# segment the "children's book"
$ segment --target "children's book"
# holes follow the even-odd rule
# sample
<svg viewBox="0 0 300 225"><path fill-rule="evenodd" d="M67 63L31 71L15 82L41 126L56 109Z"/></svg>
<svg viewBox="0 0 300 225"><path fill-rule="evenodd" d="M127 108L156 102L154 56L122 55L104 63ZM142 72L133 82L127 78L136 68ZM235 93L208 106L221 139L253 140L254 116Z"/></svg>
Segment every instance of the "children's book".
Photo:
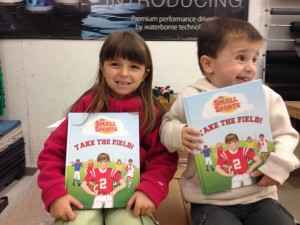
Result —
<svg viewBox="0 0 300 225"><path fill-rule="evenodd" d="M115 208L126 207L127 203L140 181L139 133L139 117L138 113L69 113L68 120L68 135L66 160L65 181L66 188L68 192L82 203L84 209L109 208Z"/></svg>
<svg viewBox="0 0 300 225"><path fill-rule="evenodd" d="M266 106L262 83L261 79L249 82L231 86L197 94L192 96L183 97L182 99L188 124L192 127L198 129L205 142L201 143L202 151L194 150L196 162L202 188L203 194L210 194L244 186L254 184L258 182L259 178L251 178L249 173L258 169L267 159L270 153L274 150L274 146Z"/></svg>

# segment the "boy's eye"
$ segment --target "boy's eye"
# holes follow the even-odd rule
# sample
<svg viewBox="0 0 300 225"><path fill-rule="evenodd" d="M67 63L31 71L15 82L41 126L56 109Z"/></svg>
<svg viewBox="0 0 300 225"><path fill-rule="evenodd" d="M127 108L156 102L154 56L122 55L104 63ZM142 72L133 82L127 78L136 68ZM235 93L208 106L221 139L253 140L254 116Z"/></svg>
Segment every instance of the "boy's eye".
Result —
<svg viewBox="0 0 300 225"><path fill-rule="evenodd" d="M240 55L236 57L237 60L242 61L246 58L245 57L241 55Z"/></svg>

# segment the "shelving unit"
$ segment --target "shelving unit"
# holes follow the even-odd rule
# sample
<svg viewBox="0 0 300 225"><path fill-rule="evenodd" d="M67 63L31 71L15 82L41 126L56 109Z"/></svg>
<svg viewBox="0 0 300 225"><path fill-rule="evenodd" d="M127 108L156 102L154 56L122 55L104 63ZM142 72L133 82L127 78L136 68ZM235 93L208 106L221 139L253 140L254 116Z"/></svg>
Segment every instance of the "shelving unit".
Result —
<svg viewBox="0 0 300 225"><path fill-rule="evenodd" d="M282 96L285 101L296 101L300 99L300 22L300 1L299 3L299 7L272 7L272 0L270 0L268 4L269 8L265 10L267 15L267 23L265 26L267 30L266 32L267 36L267 49L264 55L265 56L263 80L265 84L273 89Z"/></svg>
<svg viewBox="0 0 300 225"><path fill-rule="evenodd" d="M19 179L24 176L25 168L25 160L24 139L22 135L22 131L21 124L19 120L0 120L0 179L0 191L2 190L14 180Z"/></svg>

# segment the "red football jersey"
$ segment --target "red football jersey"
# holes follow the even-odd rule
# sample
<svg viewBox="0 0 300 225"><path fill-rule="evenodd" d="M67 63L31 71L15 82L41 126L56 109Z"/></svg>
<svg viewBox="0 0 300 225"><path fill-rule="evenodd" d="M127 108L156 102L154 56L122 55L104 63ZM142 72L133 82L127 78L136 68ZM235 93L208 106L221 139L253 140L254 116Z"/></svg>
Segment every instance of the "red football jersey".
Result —
<svg viewBox="0 0 300 225"><path fill-rule="evenodd" d="M233 166L233 170L235 175L245 173L248 169L248 163L247 159L249 159L253 160L254 156L255 158L255 153L249 149L247 148L238 148L236 152L233 152L229 150L225 151L221 154L220 153L220 158L218 159L217 164L221 166L224 162L226 162Z"/></svg>
<svg viewBox="0 0 300 225"><path fill-rule="evenodd" d="M103 172L98 168L91 170L86 176L84 180L87 182L93 180L98 183L98 194L108 194L112 192L113 190L113 182L114 180L119 181L122 177L117 171L117 170L110 168L108 168Z"/></svg>

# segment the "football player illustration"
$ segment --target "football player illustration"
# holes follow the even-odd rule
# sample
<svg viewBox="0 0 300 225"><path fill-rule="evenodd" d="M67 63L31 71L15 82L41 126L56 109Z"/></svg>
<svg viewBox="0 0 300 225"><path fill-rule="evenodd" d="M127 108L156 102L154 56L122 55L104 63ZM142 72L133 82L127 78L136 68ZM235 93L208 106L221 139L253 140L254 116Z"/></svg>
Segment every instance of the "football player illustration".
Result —
<svg viewBox="0 0 300 225"><path fill-rule="evenodd" d="M268 148L269 140L265 139L264 134L260 134L259 137L258 141L257 142L257 146L259 149L259 157L262 157L264 162L265 162L268 156Z"/></svg>
<svg viewBox="0 0 300 225"><path fill-rule="evenodd" d="M121 159L118 159L115 165L115 168L120 175L122 175L123 164Z"/></svg>
<svg viewBox="0 0 300 225"><path fill-rule="evenodd" d="M217 153L217 157L218 159L223 152L223 147L221 142L217 142L216 145Z"/></svg>
<svg viewBox="0 0 300 225"><path fill-rule="evenodd" d="M123 165L123 163L121 159L120 160L119 158L115 164L115 168L120 175L122 175ZM116 181L114 181L114 186L117 186L118 184L118 182Z"/></svg>
<svg viewBox="0 0 300 225"><path fill-rule="evenodd" d="M201 150L201 153L204 154L205 161L206 167L206 171L209 172L209 165L211 169L213 171L214 171L214 167L211 159L211 149L207 147L209 146L205 145L204 146L203 150Z"/></svg>
<svg viewBox="0 0 300 225"><path fill-rule="evenodd" d="M85 177L81 185L84 190L88 193L95 196L92 208L113 208L114 198L118 191L126 187L126 182L118 172L114 169L108 167L110 160L110 156L106 153L100 153L97 158L97 163L99 167L91 170ZM87 185L92 181L96 182L98 188L94 192L91 188ZM120 185L113 190L113 181L116 180Z"/></svg>
<svg viewBox="0 0 300 225"><path fill-rule="evenodd" d="M126 174L124 178L126 182L126 179L128 179L128 187L129 189L132 185L134 174L134 169L137 167L133 164L133 160L131 158L130 160L129 158L128 163L125 168Z"/></svg>
<svg viewBox="0 0 300 225"><path fill-rule="evenodd" d="M254 141L256 140L256 134L253 140L251 136L248 136L246 140L244 140L246 145L248 146L246 147L254 150L254 143L255 145Z"/></svg>
<svg viewBox="0 0 300 225"><path fill-rule="evenodd" d="M82 161L81 163L80 159L76 159L76 160L75 164L74 162L72 162L72 166L74 167L73 185L74 187L75 185L76 179L77 181L78 188L81 184L80 177L80 172L82 165Z"/></svg>
<svg viewBox="0 0 300 225"><path fill-rule="evenodd" d="M87 175L94 167L94 163L93 159L89 159L87 162L87 166L86 173Z"/></svg>
<svg viewBox="0 0 300 225"><path fill-rule="evenodd" d="M251 136L248 136L246 140L244 140L245 143L247 147L248 148L252 151L254 152L254 145L255 145L254 141L256 140L256 135L253 140ZM248 159L248 162L249 164L252 163L252 160Z"/></svg>
<svg viewBox="0 0 300 225"><path fill-rule="evenodd" d="M229 149L223 152L220 157L217 161L216 172L224 176L232 177L231 188L235 188L252 184L251 173L261 162L261 159L252 151L248 148L238 147L239 139L236 134L231 133L225 136L225 142ZM222 165L225 163L229 163L232 167L233 171L229 172L222 169ZM247 159L252 159L254 162L249 168Z"/></svg>

